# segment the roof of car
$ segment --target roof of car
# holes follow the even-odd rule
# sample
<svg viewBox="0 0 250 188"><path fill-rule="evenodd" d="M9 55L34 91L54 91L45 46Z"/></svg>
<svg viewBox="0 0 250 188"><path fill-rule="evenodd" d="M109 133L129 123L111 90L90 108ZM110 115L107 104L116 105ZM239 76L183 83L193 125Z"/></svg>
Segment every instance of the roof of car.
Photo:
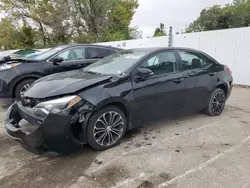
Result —
<svg viewBox="0 0 250 188"><path fill-rule="evenodd" d="M69 44L67 45L62 45L57 47L65 48L77 46L89 46L105 48L113 49L118 51L123 50L128 50L141 51L145 51L150 53L151 52L157 52L157 51L170 49L171 50L188 50L196 52L205 53L201 51L196 49L181 47L153 47L137 48L129 49L125 49L109 46L94 44Z"/></svg>
<svg viewBox="0 0 250 188"><path fill-rule="evenodd" d="M77 46L88 46L99 47L112 49L119 50L123 50L120 48L109 46L102 45L90 44L69 44L67 45L62 45L57 47L64 48L65 48Z"/></svg>
<svg viewBox="0 0 250 188"><path fill-rule="evenodd" d="M139 48L129 49L131 50L144 52L148 53L152 53L157 52L163 50L184 50L194 52L199 53L211 58L215 61L216 61L215 59L206 53L200 50L190 48L182 47L151 47L147 48Z"/></svg>
<svg viewBox="0 0 250 188"><path fill-rule="evenodd" d="M206 53L200 50L190 48L182 47L151 47L149 48L139 48L129 49L131 50L144 52L149 53L153 53L163 50L184 50L198 53L206 56L207 57L208 57L214 61L214 62L218 62L215 59Z"/></svg>
<svg viewBox="0 0 250 188"><path fill-rule="evenodd" d="M146 51L150 52L162 50L170 50L168 49L173 50L186 50L195 51L199 52L199 50L194 49L190 48L180 47L151 47L147 48L137 48L129 49L127 50L142 51Z"/></svg>

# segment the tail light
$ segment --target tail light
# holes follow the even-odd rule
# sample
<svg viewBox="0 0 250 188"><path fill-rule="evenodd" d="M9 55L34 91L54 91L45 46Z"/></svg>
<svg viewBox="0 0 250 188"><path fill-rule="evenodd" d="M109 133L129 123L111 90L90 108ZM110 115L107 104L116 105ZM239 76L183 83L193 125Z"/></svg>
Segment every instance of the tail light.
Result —
<svg viewBox="0 0 250 188"><path fill-rule="evenodd" d="M232 75L232 71L230 69L226 64L225 67L225 68L227 72L231 75Z"/></svg>

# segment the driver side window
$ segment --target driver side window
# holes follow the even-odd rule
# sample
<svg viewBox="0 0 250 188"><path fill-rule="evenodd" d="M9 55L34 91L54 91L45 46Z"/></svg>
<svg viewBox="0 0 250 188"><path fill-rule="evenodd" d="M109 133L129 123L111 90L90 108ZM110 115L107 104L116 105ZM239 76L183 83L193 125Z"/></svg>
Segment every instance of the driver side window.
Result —
<svg viewBox="0 0 250 188"><path fill-rule="evenodd" d="M69 50L66 51L58 55L57 57L63 58L65 60L63 61L68 60L69 52Z"/></svg>
<svg viewBox="0 0 250 188"><path fill-rule="evenodd" d="M156 55L150 58L143 63L140 67L143 68L147 68L151 70L155 75L159 75L162 74L175 72L176 70L177 61L175 56L174 52L169 52L163 52Z"/></svg>
<svg viewBox="0 0 250 188"><path fill-rule="evenodd" d="M60 57L64 59L64 61L69 61L80 60L85 59L85 47L80 47L76 48L72 48L65 51L58 55L57 57Z"/></svg>

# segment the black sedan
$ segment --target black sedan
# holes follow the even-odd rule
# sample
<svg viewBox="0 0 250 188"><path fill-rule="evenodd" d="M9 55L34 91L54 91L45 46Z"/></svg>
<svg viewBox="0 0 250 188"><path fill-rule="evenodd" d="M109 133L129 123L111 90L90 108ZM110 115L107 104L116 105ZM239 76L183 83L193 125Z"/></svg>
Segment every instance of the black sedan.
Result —
<svg viewBox="0 0 250 188"><path fill-rule="evenodd" d="M21 101L23 94L32 83L36 80L44 76L55 73L78 69L82 68L102 58L117 52L121 49L111 47L95 45L87 45L76 44L70 45L60 46L56 48L52 49L32 58L21 57L13 60L9 59L7 63L0 65L0 98L8 99L15 98Z"/></svg>
<svg viewBox="0 0 250 188"><path fill-rule="evenodd" d="M171 116L178 112L202 110L213 117L221 114L232 89L232 78L230 69L226 66L219 63L211 57L202 52L190 49L176 48L153 48L151 49L135 49L122 51L107 57L83 69L51 75L36 81L33 85L25 94L25 101L13 104L8 110L5 122L5 129L9 136L21 142L25 147L31 151L39 153L52 150L61 153L72 152L87 143L95 149L100 150L109 148L117 144L128 130L138 127L141 123L164 116ZM30 130L24 129L19 123L22 118L30 123Z"/></svg>

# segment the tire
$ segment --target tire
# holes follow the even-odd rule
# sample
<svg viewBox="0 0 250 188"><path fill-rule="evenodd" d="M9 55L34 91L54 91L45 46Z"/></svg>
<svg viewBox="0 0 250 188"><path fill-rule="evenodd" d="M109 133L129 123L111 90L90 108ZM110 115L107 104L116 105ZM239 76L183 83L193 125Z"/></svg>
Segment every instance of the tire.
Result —
<svg viewBox="0 0 250 188"><path fill-rule="evenodd" d="M97 150L104 150L112 147L118 144L124 136L126 132L127 126L127 120L125 116L123 111L119 108L115 106L108 106L102 109L101 109L93 114L89 120L87 127L87 140L89 145L93 148ZM107 126L105 126L105 122L104 117L106 120ZM111 124L116 125L114 126L108 126ZM109 119L113 123L108 123L110 122ZM111 119L108 118L112 117ZM111 136L109 135L112 134Z"/></svg>
<svg viewBox="0 0 250 188"><path fill-rule="evenodd" d="M14 92L16 100L21 101L23 100L21 94L21 90L25 89L22 87L25 87L32 84L36 79L26 79L17 84L16 88L15 86L15 90Z"/></svg>
<svg viewBox="0 0 250 188"><path fill-rule="evenodd" d="M222 89L218 88L216 88L213 92L210 97L208 106L205 112L207 112L205 113L211 116L219 116L223 111L225 106L226 98L225 93Z"/></svg>

